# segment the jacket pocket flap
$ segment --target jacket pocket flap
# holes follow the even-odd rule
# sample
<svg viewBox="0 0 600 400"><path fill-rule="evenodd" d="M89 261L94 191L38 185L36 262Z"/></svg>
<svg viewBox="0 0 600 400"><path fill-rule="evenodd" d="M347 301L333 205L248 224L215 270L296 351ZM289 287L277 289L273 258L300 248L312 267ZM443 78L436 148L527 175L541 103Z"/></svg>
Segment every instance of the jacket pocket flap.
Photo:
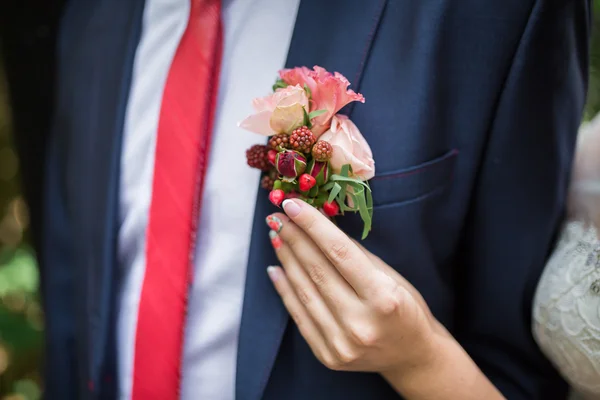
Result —
<svg viewBox="0 0 600 400"><path fill-rule="evenodd" d="M372 178L369 182L373 195L373 202L374 206L380 206L388 204L406 202L424 197L442 187L452 179L456 160L458 154L458 150L452 150L437 158L419 165L394 171L383 173Z"/></svg>

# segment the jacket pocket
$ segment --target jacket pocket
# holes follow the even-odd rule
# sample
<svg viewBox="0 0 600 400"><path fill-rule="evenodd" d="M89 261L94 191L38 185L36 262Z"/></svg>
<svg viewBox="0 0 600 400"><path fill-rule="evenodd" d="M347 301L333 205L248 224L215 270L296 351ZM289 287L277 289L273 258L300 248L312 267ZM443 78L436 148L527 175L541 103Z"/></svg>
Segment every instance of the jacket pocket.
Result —
<svg viewBox="0 0 600 400"><path fill-rule="evenodd" d="M421 164L407 168L383 173L375 176L369 182L373 195L373 206L376 208L406 204L424 199L441 191L452 179L458 154L458 150L452 150L439 157Z"/></svg>

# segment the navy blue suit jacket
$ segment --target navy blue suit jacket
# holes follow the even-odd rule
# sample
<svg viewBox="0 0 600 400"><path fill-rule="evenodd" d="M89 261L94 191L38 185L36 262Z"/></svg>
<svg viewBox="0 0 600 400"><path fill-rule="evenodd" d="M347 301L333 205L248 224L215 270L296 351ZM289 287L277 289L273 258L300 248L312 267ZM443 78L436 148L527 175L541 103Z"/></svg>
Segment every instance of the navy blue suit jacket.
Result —
<svg viewBox="0 0 600 400"><path fill-rule="evenodd" d="M345 109L369 141L377 163L377 175L372 181L375 204L373 230L364 245L396 269L420 291L436 317L447 326L492 381L509 399L563 399L566 387L536 347L530 331L532 295L561 220L575 138L585 97L591 6L589 0L438 0L302 0L286 66L317 65L343 73L367 99L366 104ZM11 87L17 98L21 87L55 95L52 101L15 102L16 122L24 161L36 162L28 141L44 134L45 125L27 126L31 113L53 111L43 179L33 171L27 175L30 189L43 183L42 210L34 209L34 221L41 230L40 252L47 323L46 398L57 400L115 398L115 296L122 274L115 260L119 163L123 125L135 53L141 28L144 0L89 0L68 2L62 13L57 40L45 39L50 47L56 45L54 79L29 87L19 69L19 29L8 32L9 77L16 77ZM236 389L237 399L394 399L399 397L378 374L333 372L316 361L269 282L264 268L275 262L263 220L273 210L262 192L257 200L240 335ZM358 237L361 226L359 218L346 215L340 223L348 234Z"/></svg>

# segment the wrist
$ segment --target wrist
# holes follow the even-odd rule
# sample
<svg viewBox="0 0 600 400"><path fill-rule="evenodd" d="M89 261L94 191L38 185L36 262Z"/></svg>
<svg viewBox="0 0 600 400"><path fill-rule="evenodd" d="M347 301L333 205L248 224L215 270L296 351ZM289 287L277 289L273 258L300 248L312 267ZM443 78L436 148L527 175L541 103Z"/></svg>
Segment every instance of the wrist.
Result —
<svg viewBox="0 0 600 400"><path fill-rule="evenodd" d="M428 337L424 338L423 343L415 348L415 356L381 373L384 378L401 393L410 392L410 387L416 383L421 381L423 377L431 377L446 352L445 348L447 345L444 341L444 334L436 330L428 335Z"/></svg>
<svg viewBox="0 0 600 400"><path fill-rule="evenodd" d="M421 337L418 343L411 345L411 352L412 356L403 359L402 362L382 372L383 377L400 376L405 377L409 375L426 373L434 368L440 362L440 358L445 355L448 344L448 339L454 341L452 336L443 325L432 316L429 316L427 324L428 328ZM408 354L404 353L405 357Z"/></svg>
<svg viewBox="0 0 600 400"><path fill-rule="evenodd" d="M405 398L417 400L434 399L482 399L499 400L504 398L501 394L486 377L456 340L443 328L435 331L420 358L409 364L382 372L382 376Z"/></svg>

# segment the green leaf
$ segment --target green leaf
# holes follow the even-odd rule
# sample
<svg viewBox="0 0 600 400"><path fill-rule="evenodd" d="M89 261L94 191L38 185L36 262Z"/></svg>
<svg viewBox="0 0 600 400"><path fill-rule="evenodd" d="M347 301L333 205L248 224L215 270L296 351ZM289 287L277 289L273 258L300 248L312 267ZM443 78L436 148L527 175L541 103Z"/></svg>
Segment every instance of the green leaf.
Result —
<svg viewBox="0 0 600 400"><path fill-rule="evenodd" d="M364 192L359 196L355 196L355 200L358 207L358 210L364 225L362 237L363 241L366 238L371 229L371 213L368 208L365 199Z"/></svg>
<svg viewBox="0 0 600 400"><path fill-rule="evenodd" d="M343 213L346 211L352 211L351 207L348 206L346 201L348 190L348 184L344 184L339 186L343 187L342 188L338 196L338 204L339 202L341 212Z"/></svg>
<svg viewBox="0 0 600 400"><path fill-rule="evenodd" d="M276 180L273 185L273 190L281 189L282 187L282 181L280 180Z"/></svg>
<svg viewBox="0 0 600 400"><path fill-rule="evenodd" d="M327 192L323 191L320 191L314 201L313 205L318 208L322 207L327 200L328 200L328 196Z"/></svg>
<svg viewBox="0 0 600 400"><path fill-rule="evenodd" d="M358 211L358 204L356 200L357 196L363 196L364 190L362 186L355 185L354 183L351 184L347 184L348 187L349 185L352 189L353 190L348 192L347 196L349 196L352 201L352 206L347 206L347 210L349 211L356 212Z"/></svg>
<svg viewBox="0 0 600 400"><path fill-rule="evenodd" d="M368 183L365 182L367 190L365 191L366 197L366 204L369 211L369 214L372 219L373 211L373 205L372 192L368 184Z"/></svg>
<svg viewBox="0 0 600 400"><path fill-rule="evenodd" d="M278 89L281 88L285 88L289 85L286 82L279 78L280 79L277 79L275 84L272 87L272 88L274 92Z"/></svg>
<svg viewBox="0 0 600 400"><path fill-rule="evenodd" d="M340 175L335 174L330 177L330 181L337 182L345 182L349 184L354 184L360 187L361 186L366 186L365 182L357 178L348 177Z"/></svg>
<svg viewBox="0 0 600 400"><path fill-rule="evenodd" d="M306 83L305 83L303 88L306 92L309 99L313 98L312 97L312 93L310 89Z"/></svg>
<svg viewBox="0 0 600 400"><path fill-rule="evenodd" d="M352 170L350 164L343 166L339 174L332 175L328 183L321 188L325 190L330 191L328 201L331 201L335 198L340 206L340 210L342 213L346 211L358 212L364 224L362 239L366 238L372 227L373 204L372 193L368 183L357 178L352 177ZM346 198L350 198L353 206L351 208L347 203Z"/></svg>
<svg viewBox="0 0 600 400"><path fill-rule="evenodd" d="M327 112L327 110L325 109L320 109L322 110L318 110L312 111L312 112L308 114L309 119L313 120L312 119Z"/></svg>
<svg viewBox="0 0 600 400"><path fill-rule="evenodd" d="M336 183L336 182L333 181L329 181L329 182L322 186L321 187L321 191L327 191L331 190Z"/></svg>
<svg viewBox="0 0 600 400"><path fill-rule="evenodd" d="M319 191L319 189L317 185L314 185L310 190L308 194L309 197L316 197Z"/></svg>
<svg viewBox="0 0 600 400"><path fill-rule="evenodd" d="M309 129L312 128L312 123L311 123L309 115L304 107L303 108L303 112L304 116L303 125L307 126Z"/></svg>
<svg viewBox="0 0 600 400"><path fill-rule="evenodd" d="M342 166L340 174L341 175L344 177L349 177L351 172L351 166L350 164L346 164Z"/></svg>
<svg viewBox="0 0 600 400"><path fill-rule="evenodd" d="M338 195L342 189L342 187L339 183L333 182L333 186L328 198L327 202L332 203Z"/></svg>

